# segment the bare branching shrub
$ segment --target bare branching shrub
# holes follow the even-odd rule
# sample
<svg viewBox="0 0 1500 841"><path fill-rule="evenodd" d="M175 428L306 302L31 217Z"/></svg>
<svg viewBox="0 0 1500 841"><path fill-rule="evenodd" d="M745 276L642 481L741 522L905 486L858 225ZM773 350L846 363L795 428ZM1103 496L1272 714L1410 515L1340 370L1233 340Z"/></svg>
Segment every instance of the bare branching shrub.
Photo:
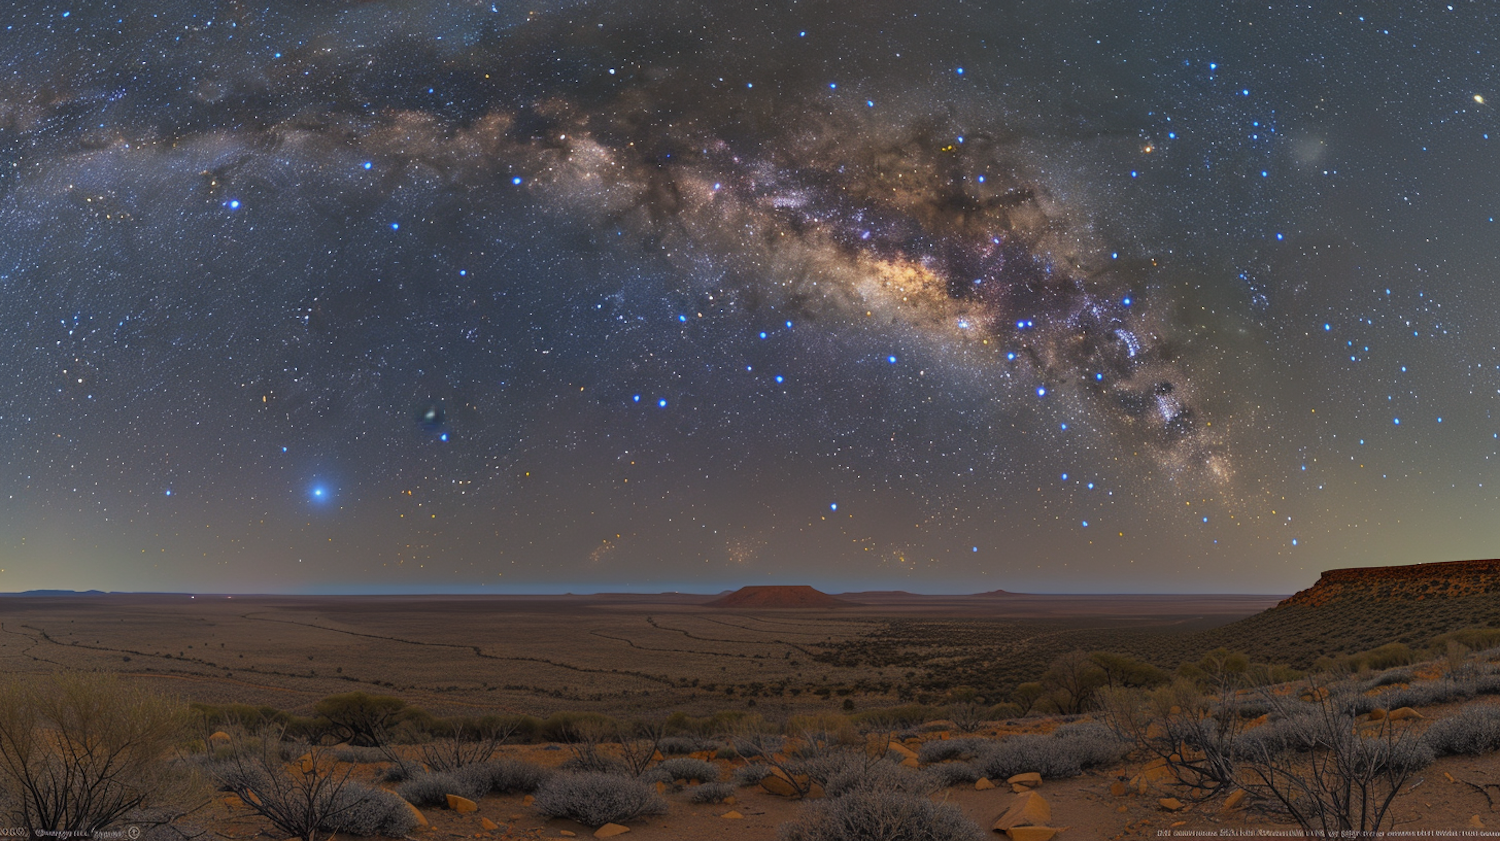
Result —
<svg viewBox="0 0 1500 841"><path fill-rule="evenodd" d="M858 791L895 792L921 796L932 794L943 787L941 780L921 769L911 769L887 760L873 763L852 762L836 773L829 775L823 783L828 796L839 797Z"/></svg>
<svg viewBox="0 0 1500 841"><path fill-rule="evenodd" d="M658 745L658 749L664 756L683 755L705 751L716 751L722 747L722 742L716 739L700 736L668 736L661 739Z"/></svg>
<svg viewBox="0 0 1500 841"><path fill-rule="evenodd" d="M364 747L377 747L389 743L391 729L397 722L402 711L406 709L406 702L393 696L372 695L359 691L326 697L314 706L316 714L328 721L341 738L353 745Z"/></svg>
<svg viewBox="0 0 1500 841"><path fill-rule="evenodd" d="M237 729L232 732L231 754L215 768L216 779L253 811L270 821L284 833L311 841L321 833L380 834L401 837L415 825L415 818L395 795L352 781L350 766L339 767L332 749L284 740L285 730L273 727L252 738Z"/></svg>
<svg viewBox="0 0 1500 841"><path fill-rule="evenodd" d="M779 841L981 841L988 836L954 805L936 803L920 795L863 789L849 792L843 796L810 802L796 820L782 824L778 830Z"/></svg>
<svg viewBox="0 0 1500 841"><path fill-rule="evenodd" d="M564 817L586 825L598 827L606 823L619 823L641 817L666 813L667 805L652 786L638 779L602 773L561 773L553 776L539 787L534 796L533 807L547 817Z"/></svg>
<svg viewBox="0 0 1500 841"><path fill-rule="evenodd" d="M1269 710L1263 720L1247 721L1238 708L1243 697L1228 680L1207 682L1220 690L1216 695L1197 694L1188 683L1180 681L1150 693L1107 693L1103 698L1112 725L1165 765L1180 792L1201 800L1225 790L1242 789L1263 802L1276 804L1309 835L1338 838L1351 832L1374 833L1387 826L1392 800L1410 778L1433 760L1433 752L1415 723L1384 720L1372 723L1360 721L1347 686L1325 686L1314 680L1294 692L1257 691L1258 706Z"/></svg>
<svg viewBox="0 0 1500 841"><path fill-rule="evenodd" d="M948 717L958 729L964 732L972 732L978 729L986 719L989 709L983 705L974 701L959 701L950 705L948 709Z"/></svg>
<svg viewBox="0 0 1500 841"><path fill-rule="evenodd" d="M972 762L964 761L949 761L933 764L923 769L927 774L943 788L958 785L974 784L982 775Z"/></svg>
<svg viewBox="0 0 1500 841"><path fill-rule="evenodd" d="M455 722L450 726L452 736L418 745L418 753L422 761L434 772L452 771L468 766L481 764L492 759L501 746L509 741L520 729L521 719L513 717L490 716L476 720Z"/></svg>
<svg viewBox="0 0 1500 841"><path fill-rule="evenodd" d="M145 689L120 682L115 676L95 673L63 673L49 676L16 676L0 684L0 797L11 825L34 831L57 830L91 832L105 829L131 813L186 792L185 783L167 761L169 751L185 733L186 718L180 705Z"/></svg>
<svg viewBox="0 0 1500 841"><path fill-rule="evenodd" d="M568 749L574 754L562 766L570 771L641 776L654 761L665 730L663 723L643 721L624 723L611 719L583 718L570 724L566 730Z"/></svg>

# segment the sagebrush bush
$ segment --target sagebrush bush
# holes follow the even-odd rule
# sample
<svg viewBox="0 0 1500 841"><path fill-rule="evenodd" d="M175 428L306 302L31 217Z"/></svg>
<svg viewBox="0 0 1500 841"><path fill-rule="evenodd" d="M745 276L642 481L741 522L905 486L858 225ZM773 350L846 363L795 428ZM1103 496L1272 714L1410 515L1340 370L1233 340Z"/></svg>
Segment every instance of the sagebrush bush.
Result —
<svg viewBox="0 0 1500 841"><path fill-rule="evenodd" d="M974 766L986 777L992 780L1004 780L1017 773L1036 772L1047 778L1077 777L1084 769L1112 763L1124 755L1130 746L1107 726L1093 722L1080 722L1061 727L1051 735L1025 734L1010 737L994 743L974 761Z"/></svg>
<svg viewBox="0 0 1500 841"><path fill-rule="evenodd" d="M667 805L651 785L633 778L592 772L556 774L541 785L534 794L533 807L546 817L564 817L586 825L598 827L606 823L619 823L641 817L666 813Z"/></svg>
<svg viewBox="0 0 1500 841"><path fill-rule="evenodd" d="M779 841L982 841L988 836L980 827L969 821L957 807L950 804L937 804L923 796L870 790L857 790L840 797L809 802L797 819L783 824L778 829Z"/></svg>
<svg viewBox="0 0 1500 841"><path fill-rule="evenodd" d="M828 797L841 797L856 792L901 793L923 796L933 793L942 787L941 781L924 770L908 768L888 761L879 761L871 763L852 762L829 777L824 785Z"/></svg>
<svg viewBox="0 0 1500 841"><path fill-rule="evenodd" d="M526 794L533 793L554 773L551 769L529 762L508 757L490 761L478 767L488 781L489 791L502 794L519 793Z"/></svg>
<svg viewBox="0 0 1500 841"><path fill-rule="evenodd" d="M720 774L718 766L708 761L684 757L675 757L662 760L652 771L650 776L668 783L679 779L688 780L696 780L707 783L718 781Z"/></svg>
<svg viewBox="0 0 1500 841"><path fill-rule="evenodd" d="M595 752L574 755L565 760L559 767L562 771L574 773L595 773L616 776L630 776L630 769L625 763L613 757Z"/></svg>
<svg viewBox="0 0 1500 841"><path fill-rule="evenodd" d="M1425 740L1437 756L1460 754L1478 755L1500 749L1500 706L1475 704L1463 708L1454 714L1432 723L1425 734Z"/></svg>
<svg viewBox="0 0 1500 841"><path fill-rule="evenodd" d="M486 766L466 766L455 771L418 774L395 788L398 795L414 805L425 807L434 807L446 805L446 795L451 794L473 800L479 799L491 790L491 779Z"/></svg>
<svg viewBox="0 0 1500 841"><path fill-rule="evenodd" d="M930 763L958 759L968 760L978 756L992 744L992 740L981 738L959 738L944 740L933 740L923 743L918 751L918 760L923 763Z"/></svg>
<svg viewBox="0 0 1500 841"><path fill-rule="evenodd" d="M687 736L669 736L662 738L658 744L658 749L664 756L683 755L703 751L718 751L723 745L721 741L710 738L691 735Z"/></svg>
<svg viewBox="0 0 1500 841"><path fill-rule="evenodd" d="M398 796L390 792L356 783L351 783L339 789L330 799L327 821L318 827L321 831L342 833L347 835L368 836L404 837L417 826L417 818Z"/></svg>
<svg viewBox="0 0 1500 841"><path fill-rule="evenodd" d="M733 781L735 785L743 787L756 785L772 773L771 767L761 764L749 764L736 769L733 774Z"/></svg>
<svg viewBox="0 0 1500 841"><path fill-rule="evenodd" d="M690 787L687 792L687 797L690 802L698 804L709 804L720 803L733 795L735 790L734 785L726 782L710 782Z"/></svg>
<svg viewBox="0 0 1500 841"><path fill-rule="evenodd" d="M975 783L982 775L972 762L960 761L950 761L933 764L923 769L931 778L944 788L956 785L966 785Z"/></svg>
<svg viewBox="0 0 1500 841"><path fill-rule="evenodd" d="M387 761L388 757L382 749L371 747L342 746L333 750L332 755L338 762L365 764Z"/></svg>

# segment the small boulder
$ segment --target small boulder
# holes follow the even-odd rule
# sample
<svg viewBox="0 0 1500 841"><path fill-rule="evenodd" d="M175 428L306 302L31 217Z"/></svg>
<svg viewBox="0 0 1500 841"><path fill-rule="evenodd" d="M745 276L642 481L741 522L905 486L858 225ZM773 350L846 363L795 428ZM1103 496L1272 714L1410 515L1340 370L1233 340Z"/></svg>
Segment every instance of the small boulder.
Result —
<svg viewBox="0 0 1500 841"><path fill-rule="evenodd" d="M1039 793L1028 791L1018 795L1010 807L995 822L992 827L995 831L1005 831L1018 826L1045 826L1051 821L1050 805Z"/></svg>
<svg viewBox="0 0 1500 841"><path fill-rule="evenodd" d="M452 794L445 795L448 807L452 810L461 813L470 813L478 810L477 804L473 801L467 798Z"/></svg>
<svg viewBox="0 0 1500 841"><path fill-rule="evenodd" d="M1380 721L1386 718L1387 712L1384 708L1376 707L1368 712L1366 715L1367 721L1374 722Z"/></svg>
<svg viewBox="0 0 1500 841"><path fill-rule="evenodd" d="M1473 814L1469 820L1469 826L1473 828L1480 829L1486 828L1486 825L1482 819L1478 814Z"/></svg>
<svg viewBox="0 0 1500 841"><path fill-rule="evenodd" d="M423 814L417 807L403 799L401 802L405 805L416 821L419 827L426 827L430 825L428 821Z"/></svg>
<svg viewBox="0 0 1500 841"><path fill-rule="evenodd" d="M1414 720L1423 720L1425 716L1408 706L1389 711L1387 718L1391 721Z"/></svg>
<svg viewBox="0 0 1500 841"><path fill-rule="evenodd" d="M563 837L576 837L576 833L572 831L568 830L560 830L559 835Z"/></svg>
<svg viewBox="0 0 1500 841"><path fill-rule="evenodd" d="M1240 807L1247 795L1246 791L1242 789L1238 789L1228 795L1222 805L1222 809L1226 811L1233 810Z"/></svg>
<svg viewBox="0 0 1500 841"><path fill-rule="evenodd" d="M216 731L208 737L209 744L220 743L226 743L231 741L231 737L225 731Z"/></svg>
<svg viewBox="0 0 1500 841"><path fill-rule="evenodd" d="M607 823L597 829L592 835L596 838L606 838L613 837L630 832L629 827L614 823Z"/></svg>
<svg viewBox="0 0 1500 841"><path fill-rule="evenodd" d="M1008 778L1007 782L1013 785L1021 785L1030 788L1034 788L1038 786L1042 783L1042 776L1037 772L1018 773Z"/></svg>
<svg viewBox="0 0 1500 841"><path fill-rule="evenodd" d="M992 790L996 786L987 778L982 777L974 783L974 787L976 791Z"/></svg>
<svg viewBox="0 0 1500 841"><path fill-rule="evenodd" d="M1180 801L1175 798L1168 797L1166 798L1159 798L1158 803L1159 807L1166 811L1173 812L1182 811L1186 806Z"/></svg>
<svg viewBox="0 0 1500 841"><path fill-rule="evenodd" d="M1110 785L1110 792L1113 797L1124 797L1128 792L1128 788L1124 782L1120 781L1116 781Z"/></svg>
<svg viewBox="0 0 1500 841"><path fill-rule="evenodd" d="M770 794L783 797L794 797L798 795L798 790L791 780L780 768L772 769L772 773L763 778L760 782L760 786Z"/></svg>
<svg viewBox="0 0 1500 841"><path fill-rule="evenodd" d="M915 756L903 758L900 763L901 767L916 768L920 768L920 763Z"/></svg>
<svg viewBox="0 0 1500 841"><path fill-rule="evenodd" d="M729 819L736 820L745 818L742 814L737 811L732 810L719 816L724 819Z"/></svg>

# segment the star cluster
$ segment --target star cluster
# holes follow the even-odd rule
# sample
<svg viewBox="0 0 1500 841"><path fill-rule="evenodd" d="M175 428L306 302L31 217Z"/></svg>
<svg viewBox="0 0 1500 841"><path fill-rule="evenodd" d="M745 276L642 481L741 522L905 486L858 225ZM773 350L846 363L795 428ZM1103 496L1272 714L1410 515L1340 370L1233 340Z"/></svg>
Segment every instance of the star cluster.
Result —
<svg viewBox="0 0 1500 841"><path fill-rule="evenodd" d="M1327 567L1493 556L1494 459L1500 458L1500 340L1490 317L1499 258L1493 15L1481 2L1379 11L1343 4L1169 10L1093 4L701 3L366 3L299 10L160 2L125 6L24 4L0 40L0 367L13 386L0 399L0 587L212 591L549 591L614 588L703 589L794 580L836 589L1291 592Z"/></svg>

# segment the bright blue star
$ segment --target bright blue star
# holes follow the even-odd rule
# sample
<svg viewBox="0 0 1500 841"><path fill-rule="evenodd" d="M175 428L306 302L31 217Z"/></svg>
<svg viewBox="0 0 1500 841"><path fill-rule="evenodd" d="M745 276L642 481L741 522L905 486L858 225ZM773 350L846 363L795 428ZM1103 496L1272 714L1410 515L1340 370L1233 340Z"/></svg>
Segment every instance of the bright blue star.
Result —
<svg viewBox="0 0 1500 841"><path fill-rule="evenodd" d="M1089 526L1089 521L1085 520L1080 522L1082 522L1082 527L1086 527L1085 528Z"/></svg>
<svg viewBox="0 0 1500 841"><path fill-rule="evenodd" d="M775 381L779 384L784 382L784 376L780 375L775 376Z"/></svg>
<svg viewBox="0 0 1500 841"><path fill-rule="evenodd" d="M1132 305L1132 300L1129 296L1122 298L1122 306L1128 307Z"/></svg>
<svg viewBox="0 0 1500 841"><path fill-rule="evenodd" d="M959 75L963 75L965 71L963 67L959 67L954 71Z"/></svg>
<svg viewBox="0 0 1500 841"><path fill-rule="evenodd" d="M445 432L439 435L439 440L446 443L449 439L449 434Z"/></svg>
<svg viewBox="0 0 1500 841"><path fill-rule="evenodd" d="M231 199L225 205L231 210L238 210L241 204L239 200L235 199Z"/></svg>
<svg viewBox="0 0 1500 841"><path fill-rule="evenodd" d="M897 363L897 357L893 355L887 357L888 363L893 365Z"/></svg>
<svg viewBox="0 0 1500 841"><path fill-rule="evenodd" d="M768 333L762 330L759 334L759 338L763 340L768 338Z"/></svg>
<svg viewBox="0 0 1500 841"><path fill-rule="evenodd" d="M170 488L165 490L165 495L168 496L173 496L173 492Z"/></svg>
<svg viewBox="0 0 1500 841"><path fill-rule="evenodd" d="M512 185L521 185L523 182L523 178L519 176L514 176L511 180Z"/></svg>
<svg viewBox="0 0 1500 841"><path fill-rule="evenodd" d="M659 408L666 408L668 404L667 399L663 398L658 400L658 404Z"/></svg>
<svg viewBox="0 0 1500 841"><path fill-rule="evenodd" d="M642 396L638 394L634 394L632 400L633 398L633 402L640 402Z"/></svg>
<svg viewBox="0 0 1500 841"><path fill-rule="evenodd" d="M398 231L400 227L399 222L393 222L389 224L392 231Z"/></svg>
<svg viewBox="0 0 1500 841"><path fill-rule="evenodd" d="M1039 386L1036 391L1038 397L1042 397L1046 395L1047 391L1044 386Z"/></svg>
<svg viewBox="0 0 1500 841"><path fill-rule="evenodd" d="M831 503L830 508L831 511L837 511L838 509L838 504L836 503Z"/></svg>
<svg viewBox="0 0 1500 841"><path fill-rule="evenodd" d="M371 170L373 166L372 162L367 161L362 164L362 168L366 170Z"/></svg>

